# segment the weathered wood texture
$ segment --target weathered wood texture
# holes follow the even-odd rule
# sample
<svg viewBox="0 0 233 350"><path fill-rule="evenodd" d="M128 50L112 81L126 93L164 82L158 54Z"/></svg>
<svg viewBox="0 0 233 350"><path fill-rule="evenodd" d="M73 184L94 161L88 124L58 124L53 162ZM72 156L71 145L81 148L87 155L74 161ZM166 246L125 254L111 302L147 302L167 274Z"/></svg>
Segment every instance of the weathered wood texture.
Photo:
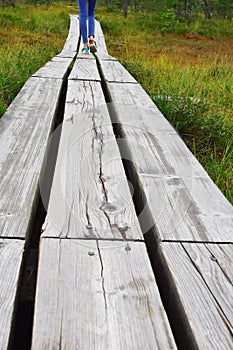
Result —
<svg viewBox="0 0 233 350"><path fill-rule="evenodd" d="M67 71L72 61L72 58L67 58L59 57L55 56L53 59L48 62L36 72L33 75L34 77L63 79L63 78Z"/></svg>
<svg viewBox="0 0 233 350"><path fill-rule="evenodd" d="M96 56L97 56L103 60L116 60L115 58L109 55L107 49L104 36L100 23L97 21L95 21L95 39L97 43L97 49Z"/></svg>
<svg viewBox="0 0 233 350"><path fill-rule="evenodd" d="M69 77L69 80L87 80L100 81L100 77L98 71L95 59L87 59L89 60L81 59L76 59L76 60L72 69L71 73Z"/></svg>
<svg viewBox="0 0 233 350"><path fill-rule="evenodd" d="M68 35L62 51L56 56L63 57L67 57L74 58L77 52L77 49L80 35L79 24L79 19L77 15L70 15L70 24L69 33Z"/></svg>
<svg viewBox="0 0 233 350"><path fill-rule="evenodd" d="M119 122L121 130L126 142L121 148L123 158L131 160L134 170L131 175L140 181L134 186L140 186L145 193L145 198L158 230L160 240L189 241L232 242L233 234L233 208L186 146L179 136L159 111L139 84L117 83L107 83L113 101L112 108L115 112L115 118L112 122ZM105 75L105 64L101 62L102 68ZM106 75L110 74L106 70Z"/></svg>
<svg viewBox="0 0 233 350"><path fill-rule="evenodd" d="M119 82L136 83L137 85L137 82L132 76L118 61L110 60L102 60L101 63L101 67L103 68L104 72L105 79L109 82Z"/></svg>
<svg viewBox="0 0 233 350"><path fill-rule="evenodd" d="M43 162L50 133L53 126L58 97L60 93L62 81L59 79L50 79L30 78L10 106L0 121L0 146L1 150L0 159L0 174L1 178L0 197L0 237L18 237L25 238L30 223L30 219L34 209L34 202L37 196L39 176Z"/></svg>
<svg viewBox="0 0 233 350"><path fill-rule="evenodd" d="M13 317L14 308L19 276L21 267L23 253L24 247L24 241L20 240L16 240L0 239L0 349L7 349L10 338L11 328Z"/></svg>
<svg viewBox="0 0 233 350"><path fill-rule="evenodd" d="M115 138L100 83L92 81L79 81L69 80L64 119L57 161L46 220L43 226L43 237L101 238L106 239L143 239L137 218Z"/></svg>
<svg viewBox="0 0 233 350"><path fill-rule="evenodd" d="M40 250L40 259L35 309L32 346L33 350L48 349L110 349L130 349L134 350L149 349L176 349L168 321L160 299L151 267L148 258L144 243L140 242L120 242L55 239L42 239Z"/></svg>
<svg viewBox="0 0 233 350"><path fill-rule="evenodd" d="M165 258L172 277L175 283L177 291L197 343L200 349L210 349L223 350L232 349L233 321L233 280L229 277L232 272L233 250L233 245L222 245L186 243L161 243L161 253Z"/></svg>

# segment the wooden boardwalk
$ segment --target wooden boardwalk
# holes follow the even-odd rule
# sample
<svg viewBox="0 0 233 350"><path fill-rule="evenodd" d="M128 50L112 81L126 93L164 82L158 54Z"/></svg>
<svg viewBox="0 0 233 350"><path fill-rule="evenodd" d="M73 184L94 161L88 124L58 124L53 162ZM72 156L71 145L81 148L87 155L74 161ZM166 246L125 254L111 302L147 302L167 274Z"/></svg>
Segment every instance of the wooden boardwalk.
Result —
<svg viewBox="0 0 233 350"><path fill-rule="evenodd" d="M0 166L1 171L0 210L0 349L67 349L115 349L191 349L233 349L233 208L216 186L139 84L107 50L100 24L96 21L96 39L99 48L95 56L81 54L78 17L71 15L70 30L62 52L35 73L27 82L0 121L0 141L1 145ZM25 305L30 305L30 315L26 321L23 315Z"/></svg>

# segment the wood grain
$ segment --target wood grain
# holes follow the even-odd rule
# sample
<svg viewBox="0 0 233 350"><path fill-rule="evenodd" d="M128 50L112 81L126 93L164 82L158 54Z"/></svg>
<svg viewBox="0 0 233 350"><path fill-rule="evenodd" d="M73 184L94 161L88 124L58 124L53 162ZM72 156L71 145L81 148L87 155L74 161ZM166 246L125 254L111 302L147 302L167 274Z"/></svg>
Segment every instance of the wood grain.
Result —
<svg viewBox="0 0 233 350"><path fill-rule="evenodd" d="M43 237L52 237L93 238L114 239L143 239L137 218L115 138L100 83L92 81L79 81L69 80L64 119L57 161L46 220L43 229Z"/></svg>
<svg viewBox="0 0 233 350"><path fill-rule="evenodd" d="M100 81L100 77L98 71L96 62L93 58L93 60L89 59L88 60L84 59L76 59L76 60L72 69L71 73L69 77L70 80L85 80Z"/></svg>
<svg viewBox="0 0 233 350"><path fill-rule="evenodd" d="M33 214L35 201L38 196L39 176L43 162L49 137L53 127L54 119L58 98L61 88L62 80L58 79L50 79L30 78L10 106L0 121L0 146L1 150L0 159L0 173L1 177L0 200L0 236L5 237L18 237L25 238L30 222L31 215Z"/></svg>
<svg viewBox="0 0 233 350"><path fill-rule="evenodd" d="M63 79L64 75L66 74L69 67L72 61L72 58L66 58L55 56L53 59L48 62L42 67L32 75L33 77L50 78L59 79Z"/></svg>
<svg viewBox="0 0 233 350"><path fill-rule="evenodd" d="M129 159L133 165L132 177L138 181L133 184L136 188L140 187L144 193L146 202L154 222L158 228L158 232L160 240L216 242L232 242L233 224L233 208L213 182L197 160L189 150L179 136L159 111L141 87L137 84L119 83L109 83L108 86L113 100L112 107L115 117L114 122L120 123L120 129L125 143L121 150L121 154L124 159Z"/></svg>
<svg viewBox="0 0 233 350"><path fill-rule="evenodd" d="M120 242L55 239L41 239L40 257L33 332L32 349L112 349L177 349L173 338L165 312L162 305L144 243L134 242Z"/></svg>
<svg viewBox="0 0 233 350"><path fill-rule="evenodd" d="M100 60L101 64L101 68L103 69L105 78L108 82L119 82L136 83L137 85L137 82L133 77L118 61L110 60Z"/></svg>
<svg viewBox="0 0 233 350"><path fill-rule="evenodd" d="M22 260L23 253L24 247L24 241L20 240L16 240L0 239L0 349L7 349L10 339L11 326L12 324L14 313L14 308L16 300L16 295Z"/></svg>
<svg viewBox="0 0 233 350"><path fill-rule="evenodd" d="M205 246L193 243L192 244L170 243L162 243L161 248L176 286L181 301L193 332L195 338L200 349L210 349L223 350L232 349L232 337L233 331L231 322L232 320L232 286L215 261L213 261L207 251Z"/></svg>
<svg viewBox="0 0 233 350"><path fill-rule="evenodd" d="M181 177L174 175L160 175L156 176L144 175L140 175L141 188L146 192L147 202L160 236L161 240L184 241L219 242L232 242L232 225L229 225L229 220L232 216L232 208L229 202L227 202L220 191L212 181L205 177L186 177L185 180Z"/></svg>
<svg viewBox="0 0 233 350"><path fill-rule="evenodd" d="M215 254L215 256L211 251L211 247L214 244L200 244L182 243L184 248L196 269L198 270L209 289L219 305L229 323L233 328L233 280L229 278L228 269L230 274L233 269L233 245L229 243L228 247L229 255ZM217 251L221 250L221 245L214 245L214 251L216 248ZM222 264L226 267L222 270ZM219 257L217 259L216 255Z"/></svg>
<svg viewBox="0 0 233 350"><path fill-rule="evenodd" d="M66 58L64 57L74 58L76 54L80 35L79 26L79 19L77 15L70 15L70 26L68 35L65 42L64 46L62 50L57 56Z"/></svg>

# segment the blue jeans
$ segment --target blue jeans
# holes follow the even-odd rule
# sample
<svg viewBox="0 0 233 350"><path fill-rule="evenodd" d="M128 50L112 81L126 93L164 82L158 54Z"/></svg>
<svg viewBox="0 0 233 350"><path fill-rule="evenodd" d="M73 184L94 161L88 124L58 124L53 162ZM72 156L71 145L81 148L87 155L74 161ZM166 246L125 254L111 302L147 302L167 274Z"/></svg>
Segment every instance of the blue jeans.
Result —
<svg viewBox="0 0 233 350"><path fill-rule="evenodd" d="M88 37L89 36L93 35L94 37L95 27L95 22L94 13L96 4L96 0L78 0L78 2L80 13L79 15L80 19L80 27L83 43L88 42ZM87 18L88 20L88 36L87 35Z"/></svg>

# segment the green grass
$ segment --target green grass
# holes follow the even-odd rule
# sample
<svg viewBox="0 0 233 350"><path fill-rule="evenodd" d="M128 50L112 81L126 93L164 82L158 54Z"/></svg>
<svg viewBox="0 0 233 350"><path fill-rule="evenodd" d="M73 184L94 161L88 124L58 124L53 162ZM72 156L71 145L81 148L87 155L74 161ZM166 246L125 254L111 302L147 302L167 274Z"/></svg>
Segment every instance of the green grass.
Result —
<svg viewBox="0 0 233 350"><path fill-rule="evenodd" d="M0 117L4 112L25 82L34 72L54 56L60 52L64 44L69 28L69 14L71 9L63 5L59 5L48 8L45 6L35 6L18 5L15 7L8 7L0 11Z"/></svg>
<svg viewBox="0 0 233 350"><path fill-rule="evenodd" d="M233 47L233 21L217 20L206 21L201 17L196 17L191 23L179 22L174 18L173 14L168 12L160 16L148 12L132 14L126 19L122 18L122 13L110 11L97 7L97 17L100 21L104 31L109 53L119 59L131 73L142 85L166 117L175 127L183 139L228 199L233 203L233 141L232 137L233 133L233 61L232 57ZM60 52L63 46L68 32L69 22L69 13L77 13L76 6L72 7L62 4L55 4L51 7L18 5L14 8L6 8L0 11L0 117L28 78L28 77L55 55Z"/></svg>
<svg viewBox="0 0 233 350"><path fill-rule="evenodd" d="M103 28L109 53L118 58L127 69L142 85L165 116L177 130L187 145L232 204L233 202L233 85L233 61L232 57L233 47L233 21L219 20L205 21L201 18L190 23L178 22L174 19L163 18L164 23L153 14L145 14L130 15L128 19L123 19L119 13L110 13L100 10L98 16Z"/></svg>

